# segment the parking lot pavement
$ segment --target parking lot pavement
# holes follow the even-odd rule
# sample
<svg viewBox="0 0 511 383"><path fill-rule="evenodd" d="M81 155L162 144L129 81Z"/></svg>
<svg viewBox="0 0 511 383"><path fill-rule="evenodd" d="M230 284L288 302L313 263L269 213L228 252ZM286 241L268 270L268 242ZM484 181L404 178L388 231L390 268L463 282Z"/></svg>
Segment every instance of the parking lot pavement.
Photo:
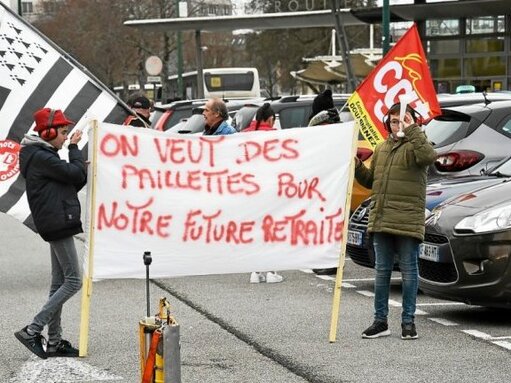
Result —
<svg viewBox="0 0 511 383"><path fill-rule="evenodd" d="M284 271L285 282L278 284L248 284L249 274L218 275L157 280L151 283L151 303L154 312L159 298L164 295L171 303L173 312L181 327L181 365L183 382L380 382L417 381L457 382L461 381L500 382L510 375L509 350L495 343L506 339L485 339L480 333L501 337L509 335L509 316L496 320L484 309L452 304L423 296L419 297L419 307L424 313L416 318L420 338L415 341L401 341L400 336L400 292L398 279L392 284L391 305L389 320L392 336L383 339L365 340L360 337L361 332L372 320L372 271L358 267L348 260L345 269L336 343L328 343L332 299L333 281L300 271ZM46 298L49 279L48 249L45 243L18 222L2 214L0 218L2 248L0 258L1 319L3 324L0 339L0 382L140 382L138 352L138 321L144 316L146 308L145 280L108 280L94 283L91 309L88 357L76 359L59 358L42 361L31 355L16 340L12 334L28 322ZM80 297L75 297L64 307L63 320L65 334L73 343L78 344ZM470 333L465 330L480 330Z"/></svg>

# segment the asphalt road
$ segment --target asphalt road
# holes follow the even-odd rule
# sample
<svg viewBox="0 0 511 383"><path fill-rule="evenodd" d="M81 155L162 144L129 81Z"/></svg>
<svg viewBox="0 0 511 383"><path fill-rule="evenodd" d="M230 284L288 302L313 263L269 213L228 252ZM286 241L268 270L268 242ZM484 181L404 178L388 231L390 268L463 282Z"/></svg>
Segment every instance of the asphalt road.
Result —
<svg viewBox="0 0 511 383"><path fill-rule="evenodd" d="M254 382L313 383L368 382L504 382L511 376L511 312L469 306L439 300L420 295L416 322L420 339L413 341L400 340L400 290L398 273L392 287L389 323L392 333L390 337L366 341L359 335L372 321L372 305L373 271L356 265L347 259L345 267L336 343L329 343L328 338L331 317L333 280L320 278L304 271L284 271L285 282L278 284L248 284L249 274L241 274L178 278L151 281L151 303L154 313L160 296L168 297L181 331L181 368L182 382ZM0 273L0 319L2 323L0 341L0 382L54 382L140 382L139 359L138 322L146 313L145 280L108 280L94 283L91 310L87 357L76 359L56 358L43 361L32 355L14 338L13 333L28 323L46 299L49 283L49 252L47 244L13 218L0 213ZM63 315L64 334L73 344L78 344L80 313L80 294L65 304ZM83 242L77 241L78 248L83 252Z"/></svg>

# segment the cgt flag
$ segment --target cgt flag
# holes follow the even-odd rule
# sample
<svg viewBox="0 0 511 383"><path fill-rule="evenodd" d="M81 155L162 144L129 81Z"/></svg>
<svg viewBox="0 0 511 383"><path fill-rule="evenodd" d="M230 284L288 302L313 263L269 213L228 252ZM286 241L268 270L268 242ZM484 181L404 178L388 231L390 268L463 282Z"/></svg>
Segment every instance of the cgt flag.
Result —
<svg viewBox="0 0 511 383"><path fill-rule="evenodd" d="M416 25L414 24L399 40L359 86L348 101L349 108L355 119L359 124L360 131L374 147L388 135L384 127L383 120L389 108L395 103L399 101L399 96L404 95L409 100L408 104L418 112L424 121L428 121L441 113L440 108Z"/></svg>
<svg viewBox="0 0 511 383"><path fill-rule="evenodd" d="M0 211L13 216L33 229L33 226L25 194L25 182L19 172L18 155L21 141L25 134L33 129L33 113L43 107L61 108L67 117L76 122L78 126L93 117L101 121L121 124L130 113L129 108L82 66L72 59L61 49L0 2L0 173ZM82 140L81 145L85 145L86 140Z"/></svg>

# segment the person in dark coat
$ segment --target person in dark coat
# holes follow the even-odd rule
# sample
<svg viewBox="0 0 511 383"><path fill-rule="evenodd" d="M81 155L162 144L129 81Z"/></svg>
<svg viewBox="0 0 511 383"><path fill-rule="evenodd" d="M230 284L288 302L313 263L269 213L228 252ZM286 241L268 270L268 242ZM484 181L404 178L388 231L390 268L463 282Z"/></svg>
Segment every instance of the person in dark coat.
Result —
<svg viewBox="0 0 511 383"><path fill-rule="evenodd" d="M151 127L150 115L152 106L151 102L148 98L143 95L135 95L128 100L128 105L132 108L136 115L129 115L124 122L124 125L128 125L136 127L147 128Z"/></svg>
<svg viewBox="0 0 511 383"><path fill-rule="evenodd" d="M407 104L404 119L400 122L400 112L401 106L399 103L392 106L386 116L385 125L389 133L387 139L376 147L369 169L356 157L355 177L360 184L371 190L371 198L368 231L372 234L375 254L375 266L376 274L374 288L374 323L361 334L363 338L376 338L390 335L387 321L390 281L395 259L399 260L399 265L402 276L402 310L401 327L403 339L414 339L418 337L414 320L418 282L418 263L419 245L424 240L425 224L425 209L427 174L427 168L436 160L436 152L417 122L418 113Z"/></svg>
<svg viewBox="0 0 511 383"><path fill-rule="evenodd" d="M315 97L312 104L312 111L309 120L308 126L314 126L323 124L327 124L340 122L340 117L338 112L334 105L332 93L331 89L326 89Z"/></svg>
<svg viewBox="0 0 511 383"><path fill-rule="evenodd" d="M327 124L340 123L340 118L339 113L335 107L333 100L331 89L327 89L316 96L313 101L312 106L312 112L309 118L308 126L314 126ZM331 268L313 269L313 272L318 275L335 275L337 271L337 267Z"/></svg>
<svg viewBox="0 0 511 383"><path fill-rule="evenodd" d="M79 291L82 285L81 270L73 238L75 234L82 233L81 212L78 192L86 183L86 165L77 144L81 140L82 132L77 129L69 139L69 162L61 159L58 152L68 138L69 126L74 123L65 116L62 111L57 109L43 108L34 113L35 125L34 131L39 135L26 134L21 143L20 158L20 171L26 182L26 193L34 224L40 236L50 244L51 268L51 282L49 298L30 324L15 333L16 338L33 353L42 358L62 356L79 357L78 349L74 348L69 341L62 339L61 314L64 303ZM48 330L48 345L46 351L43 346L46 340L41 333L46 325Z"/></svg>

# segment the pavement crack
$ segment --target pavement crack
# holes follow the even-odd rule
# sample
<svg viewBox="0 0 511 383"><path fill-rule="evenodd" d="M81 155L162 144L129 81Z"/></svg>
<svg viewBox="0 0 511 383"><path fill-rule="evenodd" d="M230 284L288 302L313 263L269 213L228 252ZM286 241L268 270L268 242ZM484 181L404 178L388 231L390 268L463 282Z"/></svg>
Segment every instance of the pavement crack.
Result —
<svg viewBox="0 0 511 383"><path fill-rule="evenodd" d="M316 373L310 368L306 368L296 363L291 359L279 353L274 350L259 343L253 339L247 334L239 330L220 318L189 299L186 295L175 290L161 281L151 279L150 281L159 288L167 292L177 299L219 326L223 329L254 349L263 356L273 361L294 374L304 379L310 383L343 383L340 379L330 380L319 379Z"/></svg>

